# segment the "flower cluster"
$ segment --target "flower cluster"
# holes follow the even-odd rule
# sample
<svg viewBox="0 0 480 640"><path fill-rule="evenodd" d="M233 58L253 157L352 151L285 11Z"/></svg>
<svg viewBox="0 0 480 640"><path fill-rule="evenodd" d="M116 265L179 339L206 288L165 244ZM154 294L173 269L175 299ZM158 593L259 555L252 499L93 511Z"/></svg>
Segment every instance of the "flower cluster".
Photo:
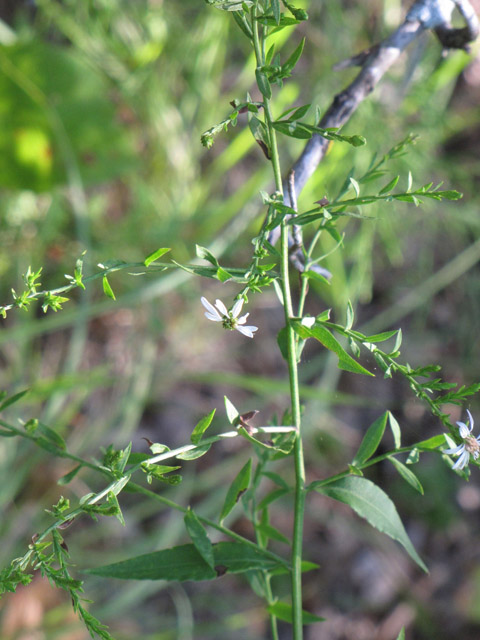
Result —
<svg viewBox="0 0 480 640"><path fill-rule="evenodd" d="M467 410L469 418L469 426L460 421L456 423L459 428L460 435L464 442L456 447L451 449L444 450L443 453L459 456L452 469L464 469L469 463L471 455L475 461L480 456L480 436L476 437L470 435L474 426L474 420L469 410Z"/></svg>
<svg viewBox="0 0 480 640"><path fill-rule="evenodd" d="M209 320L216 322L222 322L224 328L231 330L235 329L247 337L254 338L254 332L258 330L257 326L245 325L249 313L242 316L238 317L242 309L244 302L243 297L233 304L233 308L229 311L221 300L217 299L214 307L205 297L201 297L201 301L206 310L205 315Z"/></svg>

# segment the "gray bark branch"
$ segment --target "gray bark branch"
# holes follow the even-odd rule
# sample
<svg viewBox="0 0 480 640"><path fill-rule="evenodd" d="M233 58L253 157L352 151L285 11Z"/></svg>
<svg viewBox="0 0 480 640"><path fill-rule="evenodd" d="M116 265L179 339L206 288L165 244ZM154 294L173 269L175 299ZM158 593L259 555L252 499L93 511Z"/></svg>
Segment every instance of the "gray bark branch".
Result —
<svg viewBox="0 0 480 640"><path fill-rule="evenodd" d="M395 62L410 43L427 30L433 30L445 48L457 48L466 49L469 43L477 38L479 31L479 20L468 0L416 0L407 14L404 21L388 38L364 52L336 65L336 70L350 66L361 66L360 72L350 85L335 97L327 111L318 124L320 128L342 127L350 118L362 101L370 94L386 72ZM302 153L290 171L294 171L296 196L297 197L324 157L330 141L315 133L307 143ZM451 27L451 16L456 7L467 25L459 30ZM284 200L288 207L292 205L289 195L287 179L284 183ZM275 228L270 237L270 242L275 243L279 236L279 230Z"/></svg>

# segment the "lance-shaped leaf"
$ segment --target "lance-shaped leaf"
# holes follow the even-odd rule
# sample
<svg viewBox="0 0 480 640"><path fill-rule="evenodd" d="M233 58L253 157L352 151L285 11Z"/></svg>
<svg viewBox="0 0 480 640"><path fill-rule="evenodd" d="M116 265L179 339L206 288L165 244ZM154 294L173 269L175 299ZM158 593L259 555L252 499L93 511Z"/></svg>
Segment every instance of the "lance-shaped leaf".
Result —
<svg viewBox="0 0 480 640"><path fill-rule="evenodd" d="M293 622L293 614L292 607L290 604L282 602L276 602L267 608L268 613L283 621L291 623ZM302 624L311 624L324 621L325 618L320 617L303 610L302 611Z"/></svg>
<svg viewBox="0 0 480 640"><path fill-rule="evenodd" d="M144 263L146 267L169 251L170 251L170 248L159 248L154 252L150 254L145 258Z"/></svg>
<svg viewBox="0 0 480 640"><path fill-rule="evenodd" d="M204 433L210 425L212 421L215 414L216 408L206 416L199 421L195 427L191 435L191 442L194 444L198 444L200 441Z"/></svg>
<svg viewBox="0 0 480 640"><path fill-rule="evenodd" d="M215 570L211 568L204 560L193 544L182 545L143 555L130 558L124 561L86 570L90 574L121 579L140 580L195 581L210 580L226 573L242 573L253 570L262 570L271 571L282 566L269 556L264 555L261 550L240 543L228 542L221 542L213 546Z"/></svg>
<svg viewBox="0 0 480 640"><path fill-rule="evenodd" d="M4 411L3 410L17 402L26 395L29 391L30 390L26 389L11 396L3 400L0 405L0 411Z"/></svg>
<svg viewBox="0 0 480 640"><path fill-rule="evenodd" d="M188 533L196 549L210 568L214 570L215 560L213 550L213 546L204 527L194 512L189 508L184 517L184 522Z"/></svg>
<svg viewBox="0 0 480 640"><path fill-rule="evenodd" d="M359 515L364 518L374 527L400 543L411 557L424 571L428 572L427 568L413 546L400 519L394 504L388 496L374 483L364 478L355 476L342 478L331 483L321 486L321 482L313 482L310 488L348 505Z"/></svg>
<svg viewBox="0 0 480 640"><path fill-rule="evenodd" d="M422 495L424 494L424 490L422 485L417 477L408 467L394 457L392 456L388 458L393 465L397 470L404 480L409 484Z"/></svg>
<svg viewBox="0 0 480 640"><path fill-rule="evenodd" d="M305 339L312 337L316 339L320 342L328 349L334 352L339 358L338 366L340 369L356 373L372 376L374 375L357 362L350 356L327 328L317 323L311 327L307 327L297 320L293 320L291 324L296 333L302 338Z"/></svg>
<svg viewBox="0 0 480 640"><path fill-rule="evenodd" d="M248 488L250 480L252 461L250 458L248 461L240 471L230 486L228 490L220 516L220 522L222 522L226 516L230 513L242 495Z"/></svg>
<svg viewBox="0 0 480 640"><path fill-rule="evenodd" d="M384 433L388 416L388 412L385 412L382 416L377 419L368 429L352 462L352 466L359 466L367 461L375 452L379 445Z"/></svg>

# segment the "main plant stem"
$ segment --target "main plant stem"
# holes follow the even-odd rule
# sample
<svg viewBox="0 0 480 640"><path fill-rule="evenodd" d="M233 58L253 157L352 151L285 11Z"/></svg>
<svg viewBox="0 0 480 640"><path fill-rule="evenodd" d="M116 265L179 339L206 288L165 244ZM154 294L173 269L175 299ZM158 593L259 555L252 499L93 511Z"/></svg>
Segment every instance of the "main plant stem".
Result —
<svg viewBox="0 0 480 640"><path fill-rule="evenodd" d="M297 361L296 337L290 321L294 317L289 276L289 259L288 228L284 220L281 226L281 280L287 336L287 351L292 415L293 423L297 430L297 436L294 447L295 475L295 504L291 562L292 566L291 580L292 590L293 640L302 640L303 636L302 603L302 578L301 573L305 492L305 475L303 445L301 434L301 419ZM271 154L271 159L275 181L275 186L277 194L283 195L282 180L276 136L270 104L270 100L264 96L264 105L265 123L268 130ZM257 67L265 66L264 37L260 43L256 15L256 7L254 6L251 13L252 23L253 41Z"/></svg>

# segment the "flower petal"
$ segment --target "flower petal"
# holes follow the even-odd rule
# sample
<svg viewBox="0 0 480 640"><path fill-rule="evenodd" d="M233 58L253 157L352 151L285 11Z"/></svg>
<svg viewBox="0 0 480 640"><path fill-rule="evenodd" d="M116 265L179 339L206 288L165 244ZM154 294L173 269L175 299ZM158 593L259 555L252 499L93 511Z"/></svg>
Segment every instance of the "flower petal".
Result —
<svg viewBox="0 0 480 640"><path fill-rule="evenodd" d="M241 311L244 303L244 299L243 297L238 300L235 303L231 311L231 315L233 318L237 318Z"/></svg>
<svg viewBox="0 0 480 640"><path fill-rule="evenodd" d="M224 316L228 318L229 316L228 310L227 309L223 302L221 300L217 299L215 302L215 305L220 312Z"/></svg>
<svg viewBox="0 0 480 640"><path fill-rule="evenodd" d="M443 450L442 453L452 455L458 455L462 452L461 451L465 449L465 445L463 444L462 444L452 449Z"/></svg>
<svg viewBox="0 0 480 640"><path fill-rule="evenodd" d="M208 312L205 312L205 317L210 320L216 322L222 322L223 318L219 316L218 311L216 316L214 316Z"/></svg>
<svg viewBox="0 0 480 640"><path fill-rule="evenodd" d="M247 337L252 338L254 337L254 332L258 330L258 327L252 326L236 326L235 329Z"/></svg>
<svg viewBox="0 0 480 640"><path fill-rule="evenodd" d="M469 417L470 431L470 432L473 430L474 426L474 420L470 411L467 408L467 413Z"/></svg>
<svg viewBox="0 0 480 640"><path fill-rule="evenodd" d="M465 450L461 455L453 467L454 470L458 468L458 469L462 469L466 467L468 465L469 461L469 453Z"/></svg>
<svg viewBox="0 0 480 640"><path fill-rule="evenodd" d="M249 313L246 313L246 314L237 319L237 323L240 324L245 324L246 321L249 315Z"/></svg>
<svg viewBox="0 0 480 640"><path fill-rule="evenodd" d="M221 321L222 317L217 310L205 297L201 297L201 302L203 306L207 309L208 313L209 314L205 313L205 316L209 319L215 321Z"/></svg>
<svg viewBox="0 0 480 640"><path fill-rule="evenodd" d="M464 422L457 422L457 427L458 425L459 429L460 436L464 439L468 437L471 431L471 428L469 429Z"/></svg>

